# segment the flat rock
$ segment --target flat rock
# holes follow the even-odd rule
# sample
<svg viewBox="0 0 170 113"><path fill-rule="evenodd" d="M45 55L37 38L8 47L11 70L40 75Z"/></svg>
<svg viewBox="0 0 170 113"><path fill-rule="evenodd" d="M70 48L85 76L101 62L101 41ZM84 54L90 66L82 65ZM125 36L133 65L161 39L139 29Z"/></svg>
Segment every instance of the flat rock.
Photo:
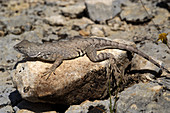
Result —
<svg viewBox="0 0 170 113"><path fill-rule="evenodd" d="M0 82L0 113L5 113L9 112L9 113L13 112L12 106L11 105L11 101L9 97L9 96L15 89L12 82L11 78L9 76L9 72L5 71L6 72L1 72L0 70L0 79L1 77Z"/></svg>
<svg viewBox="0 0 170 113"><path fill-rule="evenodd" d="M140 22L144 22L149 21L152 17L147 14L147 13L140 3L139 4L135 3L137 4L131 4L126 7L125 6L120 14L121 19L126 21L135 23ZM151 6L147 5L145 5L146 8L149 13L150 15L152 11Z"/></svg>
<svg viewBox="0 0 170 113"><path fill-rule="evenodd" d="M10 34L11 35L8 35L0 39L0 54L1 52L0 57L0 69L8 70L13 68L11 67L14 65L14 61L18 59L16 57L18 53L15 51L14 51L13 47L16 43L15 39L19 38L18 37L18 36Z"/></svg>
<svg viewBox="0 0 170 113"><path fill-rule="evenodd" d="M72 104L79 103L83 101L92 98L90 99L100 98L104 95L104 91L108 88L103 86L107 86L106 68L109 62L106 60L101 62L95 63L91 62L85 55L84 57L80 57L75 59L69 60L64 61L55 71L55 74L52 74L46 81L46 76L42 78L42 73L46 71L46 68L48 68L53 64L39 61L29 61L21 63L19 63L16 69L16 71L13 77L14 84L16 84L18 90L23 98L30 101L35 102L46 102L50 103L67 104ZM104 51L107 52L114 54L117 61L123 63L122 67L119 68L125 69L129 63L129 61L127 57L126 51L117 50L111 49L107 50ZM131 43L127 41L123 43L131 44Z"/></svg>
<svg viewBox="0 0 170 113"><path fill-rule="evenodd" d="M18 15L20 16L16 16L8 18L2 18L1 20L7 27L8 32L14 34L18 35L24 32L25 31L30 31L32 26L33 21L34 23L34 18L32 18L28 16Z"/></svg>
<svg viewBox="0 0 170 113"><path fill-rule="evenodd" d="M121 11L120 4L119 0L85 0L87 10L88 14L88 15L93 21L104 22L107 20L112 18L116 16Z"/></svg>
<svg viewBox="0 0 170 113"><path fill-rule="evenodd" d="M159 42L159 45L157 45L151 42L147 41L145 41L145 46L142 46L141 49L146 52L149 56L153 56L154 57L158 60L162 61L164 64L162 64L168 68L169 66L170 68L170 56L169 58L170 54L168 50L168 47L164 44L161 42Z"/></svg>
<svg viewBox="0 0 170 113"><path fill-rule="evenodd" d="M167 89L164 93L163 88L163 87L156 83L152 83L152 82L150 83L143 83L137 84L133 86L122 92L120 96L119 95L119 100L117 102L117 108L119 112L117 113L128 112L139 112L143 111L147 113L151 112L156 113L163 112L161 113L166 113L170 110L169 103L169 98L168 96L170 93Z"/></svg>

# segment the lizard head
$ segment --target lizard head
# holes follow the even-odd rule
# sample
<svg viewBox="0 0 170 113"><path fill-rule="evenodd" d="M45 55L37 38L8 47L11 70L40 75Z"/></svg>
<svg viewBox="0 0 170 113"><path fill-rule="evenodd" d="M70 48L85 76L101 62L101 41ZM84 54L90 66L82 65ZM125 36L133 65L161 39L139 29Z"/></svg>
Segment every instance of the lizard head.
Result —
<svg viewBox="0 0 170 113"><path fill-rule="evenodd" d="M37 44L33 42L29 42L28 40L24 40L14 46L14 49L19 52L31 58L33 58L37 57L38 54L39 56L38 46L39 48L38 44Z"/></svg>

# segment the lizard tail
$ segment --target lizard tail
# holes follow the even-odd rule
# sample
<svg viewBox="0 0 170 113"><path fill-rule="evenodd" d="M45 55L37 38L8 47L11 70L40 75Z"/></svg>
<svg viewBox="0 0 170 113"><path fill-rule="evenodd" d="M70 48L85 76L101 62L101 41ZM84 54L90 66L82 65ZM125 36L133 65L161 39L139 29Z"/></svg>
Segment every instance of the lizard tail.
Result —
<svg viewBox="0 0 170 113"><path fill-rule="evenodd" d="M161 65L156 61L152 58L148 56L148 55L141 51L136 48L135 48L131 46L125 46L128 48L125 48L129 51L131 51L141 56L147 60L151 62L162 70L164 70L168 73L170 73L170 71L163 66Z"/></svg>
<svg viewBox="0 0 170 113"><path fill-rule="evenodd" d="M133 46L121 43L115 42L117 41L103 40L103 39L98 41L96 38L96 40L94 39L93 38L94 42L98 42L98 44L100 47L97 46L97 43L96 46L96 47L100 48L101 47L103 50L103 48L106 49L106 48L110 49L108 48L113 49L119 49L127 51L133 52L141 56L155 65L161 69L167 71L165 72L170 73L170 71L163 66L161 65L156 61L152 58L148 56L148 55L143 52L139 50L137 50L139 49ZM100 46L102 45L102 47Z"/></svg>

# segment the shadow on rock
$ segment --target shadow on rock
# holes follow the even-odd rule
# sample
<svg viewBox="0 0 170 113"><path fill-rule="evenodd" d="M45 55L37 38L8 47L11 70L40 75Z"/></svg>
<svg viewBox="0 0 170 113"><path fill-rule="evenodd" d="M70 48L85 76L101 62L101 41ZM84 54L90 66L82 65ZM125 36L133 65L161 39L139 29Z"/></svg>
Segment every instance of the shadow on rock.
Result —
<svg viewBox="0 0 170 113"><path fill-rule="evenodd" d="M41 113L39 112L55 111L62 113L63 113L67 110L69 106L56 104L40 103L36 103L30 102L26 100L22 99L22 98L18 91L16 90L9 95L10 102L11 100L11 105L15 108L16 111L24 109L26 111L32 111L37 113L37 112Z"/></svg>

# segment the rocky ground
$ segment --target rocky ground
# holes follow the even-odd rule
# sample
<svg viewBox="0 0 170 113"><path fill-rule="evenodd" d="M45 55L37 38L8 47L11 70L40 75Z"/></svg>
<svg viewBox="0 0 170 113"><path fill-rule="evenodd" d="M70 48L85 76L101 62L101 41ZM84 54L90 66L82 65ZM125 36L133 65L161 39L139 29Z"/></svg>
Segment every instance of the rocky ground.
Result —
<svg viewBox="0 0 170 113"><path fill-rule="evenodd" d="M14 45L24 39L26 39L35 42L39 42L52 41L76 36L91 37L97 36L98 37L107 37L113 39L122 39L134 42L137 46L139 48L146 53L156 59L163 62L166 67L170 67L170 52L166 45L160 42L157 45L156 41L159 33L151 20L153 20L159 27L161 32L169 33L170 26L170 2L167 0L142 0L150 15L147 14L141 4L138 0L104 0L106 1L98 0L93 1L91 0L0 0L0 74L0 113L11 113L16 112L20 113L25 112L49 112L54 113L58 112L75 113L96 113L109 112L109 106L110 102L109 99L91 101L87 100L79 105L72 105L68 106L43 103L32 103L22 99L12 81L12 76L15 71L14 68L17 62L22 59L21 53L16 52L13 48ZM127 112L132 113L146 113L150 112L155 113L168 113L170 110L170 77L167 73L158 78L154 77L153 73L146 73L143 71L131 71L130 75L132 76L136 74L139 76L143 76L150 75L147 79L151 80L146 83L141 82L125 89L124 91L119 92L116 108L117 113L123 113ZM131 64L133 70L140 68L143 69L153 68L136 55ZM112 98L112 103L116 102L114 94ZM170 41L170 35L168 37Z"/></svg>

